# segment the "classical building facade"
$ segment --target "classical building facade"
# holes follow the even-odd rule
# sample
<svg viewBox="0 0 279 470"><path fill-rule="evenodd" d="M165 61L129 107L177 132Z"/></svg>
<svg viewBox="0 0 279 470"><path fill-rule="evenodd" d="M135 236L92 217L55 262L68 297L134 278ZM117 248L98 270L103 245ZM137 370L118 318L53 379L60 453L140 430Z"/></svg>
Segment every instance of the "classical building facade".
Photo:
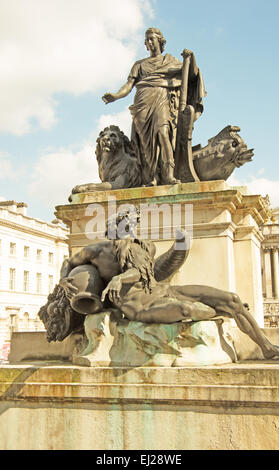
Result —
<svg viewBox="0 0 279 470"><path fill-rule="evenodd" d="M44 326L38 317L39 308L47 301L47 296L59 279L61 265L65 257L68 257L68 229L59 223L49 223L27 216L27 204L13 201L0 202L0 330L0 358L4 355L10 339L11 331L43 330Z"/></svg>
<svg viewBox="0 0 279 470"><path fill-rule="evenodd" d="M265 327L279 327L279 207L272 210L272 218L270 222L262 226L262 232L264 236L264 240L262 243L262 278L263 290L264 312Z"/></svg>

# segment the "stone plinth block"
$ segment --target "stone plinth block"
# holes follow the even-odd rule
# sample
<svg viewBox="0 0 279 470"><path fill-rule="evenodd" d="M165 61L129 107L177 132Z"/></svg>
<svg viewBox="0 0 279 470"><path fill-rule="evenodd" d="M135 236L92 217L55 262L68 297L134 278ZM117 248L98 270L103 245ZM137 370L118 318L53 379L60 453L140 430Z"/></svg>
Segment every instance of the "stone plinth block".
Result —
<svg viewBox="0 0 279 470"><path fill-rule="evenodd" d="M146 324L122 319L117 311L107 311L99 314L87 315L85 322L85 331L89 342L87 347L81 354L73 356L73 363L77 365L84 365L96 367L105 366L128 366L132 367L143 366L150 366L175 367L188 365L209 365L230 363L236 360L236 354L231 341L231 336L222 328L223 320L192 322L181 322L170 324Z"/></svg>
<svg viewBox="0 0 279 470"><path fill-rule="evenodd" d="M84 348L83 342L84 338L82 334L73 334L69 336L61 342L48 342L46 338L46 332L31 331L29 332L13 332L11 340L11 350L8 359L10 363L13 363L33 361L63 361L68 362L72 361L73 351L78 350L79 351Z"/></svg>

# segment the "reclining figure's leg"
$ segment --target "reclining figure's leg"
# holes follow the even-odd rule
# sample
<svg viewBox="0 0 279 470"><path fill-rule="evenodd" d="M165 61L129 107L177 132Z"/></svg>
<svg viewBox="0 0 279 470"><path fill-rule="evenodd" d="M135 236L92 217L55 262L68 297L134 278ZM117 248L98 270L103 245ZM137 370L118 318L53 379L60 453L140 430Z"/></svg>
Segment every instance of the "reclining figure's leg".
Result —
<svg viewBox="0 0 279 470"><path fill-rule="evenodd" d="M141 303L140 295L136 300L135 296L132 300L124 301L119 307L129 320L145 323L164 323L168 324L178 322L187 319L192 320L200 319L207 320L213 318L216 314L215 310L209 306L194 300L177 300L173 297L169 298L168 297L155 299L152 303Z"/></svg>
<svg viewBox="0 0 279 470"><path fill-rule="evenodd" d="M263 355L267 358L271 358L275 356L279 356L279 347L270 343L270 342L263 333L256 321L244 306L237 294L221 290L206 286L175 286L174 288L170 287L170 291L175 289L178 294L184 295L209 306L216 310L216 314L232 316L240 330L245 333L262 349ZM193 320L197 320L197 318L193 318Z"/></svg>

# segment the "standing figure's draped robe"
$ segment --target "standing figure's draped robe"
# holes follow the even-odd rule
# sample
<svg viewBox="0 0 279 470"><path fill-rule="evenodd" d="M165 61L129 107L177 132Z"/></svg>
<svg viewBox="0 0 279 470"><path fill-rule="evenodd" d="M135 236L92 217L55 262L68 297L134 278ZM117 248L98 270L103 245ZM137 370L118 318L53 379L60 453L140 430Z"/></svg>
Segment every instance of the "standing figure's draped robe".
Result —
<svg viewBox="0 0 279 470"><path fill-rule="evenodd" d="M169 130L170 142L174 152L176 134L178 103L178 96L181 85L181 77L182 63L177 59L169 54L138 60L132 68L129 77L135 80L136 92L133 105L129 107L133 118L132 139L138 150L142 171L142 184L148 184L157 177L160 170L159 166L169 164L174 165L173 160L169 162L164 162L160 160L160 150L158 136L159 129L163 126L168 126ZM202 77L199 70L196 75L191 74L191 66L190 68L188 87L188 97L187 104L191 104L197 113L203 111L202 99L205 95Z"/></svg>

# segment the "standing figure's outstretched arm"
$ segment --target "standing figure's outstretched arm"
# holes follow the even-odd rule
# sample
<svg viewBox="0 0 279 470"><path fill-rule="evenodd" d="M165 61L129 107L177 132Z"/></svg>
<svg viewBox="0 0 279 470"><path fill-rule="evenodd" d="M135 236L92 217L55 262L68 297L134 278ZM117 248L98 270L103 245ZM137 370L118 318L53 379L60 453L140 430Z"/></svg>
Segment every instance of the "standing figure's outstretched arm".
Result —
<svg viewBox="0 0 279 470"><path fill-rule="evenodd" d="M127 82L117 91L119 92L113 93L109 92L105 93L102 99L106 104L113 102L117 100L125 97L131 92L133 87L135 83L135 79L133 78L129 78Z"/></svg>

